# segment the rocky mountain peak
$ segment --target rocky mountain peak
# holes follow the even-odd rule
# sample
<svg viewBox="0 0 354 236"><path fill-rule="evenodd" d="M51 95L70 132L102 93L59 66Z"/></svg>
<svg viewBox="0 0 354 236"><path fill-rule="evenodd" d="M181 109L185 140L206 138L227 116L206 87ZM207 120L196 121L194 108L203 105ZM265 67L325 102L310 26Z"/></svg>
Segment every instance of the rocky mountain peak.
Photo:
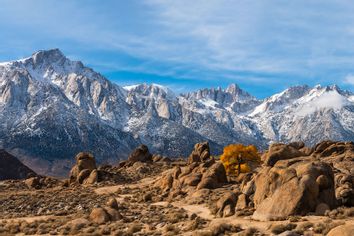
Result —
<svg viewBox="0 0 354 236"><path fill-rule="evenodd" d="M169 88L168 88L162 85L156 84L148 84L144 83L142 84L127 86L123 87L127 92L128 90L128 95L132 96L133 95L143 96L144 98L159 99L167 99L171 100L177 97L176 96Z"/></svg>
<svg viewBox="0 0 354 236"><path fill-rule="evenodd" d="M224 106L228 106L235 102L243 102L253 100L257 100L256 98L251 95L247 92L243 90L236 84L230 84L226 89L222 89L221 87L206 89L208 88L198 90L198 91L185 94L186 95L182 95L188 99L194 98L192 99L209 99L219 103L220 105Z"/></svg>
<svg viewBox="0 0 354 236"><path fill-rule="evenodd" d="M346 90L341 89L337 84L333 84L333 85L326 86L326 91L333 91L338 93L339 94L343 95L347 95L351 94L351 92Z"/></svg>
<svg viewBox="0 0 354 236"><path fill-rule="evenodd" d="M276 97L279 99L287 99L298 98L302 96L306 93L311 89L309 86L305 85L302 85L298 86L294 86L290 87L279 94L280 95Z"/></svg>
<svg viewBox="0 0 354 236"><path fill-rule="evenodd" d="M13 62L13 66L17 68L22 68L26 70L31 74L32 78L39 80L46 78L50 78L51 80L59 78L57 75L68 75L72 73L76 74L80 74L89 77L93 75L98 73L93 72L93 70L84 66L82 62L78 61L73 61L68 58L58 49L51 49L47 50L41 50L36 52L30 57Z"/></svg>
<svg viewBox="0 0 354 236"><path fill-rule="evenodd" d="M243 100L255 100L257 99L250 94L244 90L240 88L237 84L233 83L234 84L230 84L225 90L225 92L231 94L234 98L234 100L242 101Z"/></svg>
<svg viewBox="0 0 354 236"><path fill-rule="evenodd" d="M50 49L48 50L41 50L33 54L30 58L33 62L34 64L51 63L59 62L63 60L67 60L67 59L63 53L58 49Z"/></svg>
<svg viewBox="0 0 354 236"><path fill-rule="evenodd" d="M231 84L226 88L225 92L232 94L236 94L242 92L243 92L239 86L237 84L233 83Z"/></svg>

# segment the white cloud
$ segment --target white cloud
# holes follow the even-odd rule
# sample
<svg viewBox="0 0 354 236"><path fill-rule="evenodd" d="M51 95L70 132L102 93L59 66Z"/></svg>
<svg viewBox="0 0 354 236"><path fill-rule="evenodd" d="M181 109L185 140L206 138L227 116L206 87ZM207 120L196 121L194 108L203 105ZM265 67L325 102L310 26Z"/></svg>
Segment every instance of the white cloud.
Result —
<svg viewBox="0 0 354 236"><path fill-rule="evenodd" d="M352 13L354 6L352 2L343 0L334 2L326 1L320 3L304 1L291 2L287 1L230 1L226 0L212 1L191 1L185 0L177 1L155 0L146 0L153 9L154 20L167 28L169 37L181 38L182 45L176 48L179 55L175 55L176 60L182 63L196 64L213 71L219 71L223 77L226 71L230 71L236 74L246 71L276 75L289 75L287 81L295 80L294 83L313 83L303 78L319 78L323 79L314 83L333 83L339 82L332 79L339 75L333 75L339 68L343 71L354 66L354 44L352 38L352 30L354 23L354 17ZM281 82L276 78L268 77L269 80Z"/></svg>
<svg viewBox="0 0 354 236"><path fill-rule="evenodd" d="M354 30L354 2L345 0L312 2L302 0L296 1L242 0L236 1L224 0L196 1L184 0L104 1L52 1L46 0L24 1L20 4L3 0L0 10L0 26L5 36L1 37L0 44L12 50L19 45L28 45L38 39L41 46L43 42L51 42L49 45L69 41L76 51L76 45L80 45L81 50L97 50L123 52L146 62L138 65L122 60L122 66L140 71L153 71L158 74L167 74L182 78L186 77L206 80L214 77L223 78L233 77L237 81L242 73L254 73L251 77L264 74L275 75L266 77L272 83L282 81L286 83L297 78L326 76L333 78L331 74L338 70L345 71L354 67L354 43L352 39ZM29 37L22 37L24 41L20 42L7 36L17 31ZM125 6L129 1L136 7L131 9ZM101 63L109 66L110 61L100 59ZM295 83L305 83L308 81L295 81ZM156 64L165 64L160 69ZM114 64L111 69L117 69ZM8 34L5 27L10 30ZM16 46L11 42L17 42Z"/></svg>
<svg viewBox="0 0 354 236"><path fill-rule="evenodd" d="M344 78L344 82L347 84L354 85L354 75L350 74L349 74Z"/></svg>
<svg viewBox="0 0 354 236"><path fill-rule="evenodd" d="M325 92L311 101L305 103L301 105L297 112L297 115L303 117L313 113L317 111L319 111L323 109L340 109L347 104L348 104L348 100L337 92L335 91L328 91L330 92Z"/></svg>

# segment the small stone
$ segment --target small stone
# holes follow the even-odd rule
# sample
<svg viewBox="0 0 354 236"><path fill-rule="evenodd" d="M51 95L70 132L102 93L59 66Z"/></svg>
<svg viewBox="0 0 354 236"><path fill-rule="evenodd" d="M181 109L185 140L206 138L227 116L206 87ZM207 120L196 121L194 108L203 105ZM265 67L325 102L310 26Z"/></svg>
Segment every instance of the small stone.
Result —
<svg viewBox="0 0 354 236"><path fill-rule="evenodd" d="M235 208L237 197L235 193L233 192L229 192L227 193L226 193L218 200L216 204L217 208L217 215L220 217L227 217L235 214Z"/></svg>
<svg viewBox="0 0 354 236"><path fill-rule="evenodd" d="M144 195L143 198L144 202L147 202L152 200L152 194L150 193L148 193Z"/></svg>
<svg viewBox="0 0 354 236"><path fill-rule="evenodd" d="M324 203L321 203L316 206L316 210L315 211L316 215L321 216L325 215L325 212L330 210L329 206L328 205Z"/></svg>
<svg viewBox="0 0 354 236"><path fill-rule="evenodd" d="M190 219L193 220L197 218L197 214L193 213L190 215Z"/></svg>
<svg viewBox="0 0 354 236"><path fill-rule="evenodd" d="M242 210L246 208L247 208L248 204L247 203L247 196L244 194L240 194L238 197L237 203L236 206L236 210Z"/></svg>
<svg viewBox="0 0 354 236"><path fill-rule="evenodd" d="M95 208L91 211L90 216L89 216L92 221L98 224L103 224L109 221L110 220L110 216L109 215L106 211L106 210L100 207L96 208Z"/></svg>
<svg viewBox="0 0 354 236"><path fill-rule="evenodd" d="M130 225L127 231L129 234L133 234L140 231L142 229L141 225L137 223L134 223Z"/></svg>
<svg viewBox="0 0 354 236"><path fill-rule="evenodd" d="M113 197L109 198L106 204L107 206L117 210L119 209L117 200Z"/></svg>
<svg viewBox="0 0 354 236"><path fill-rule="evenodd" d="M108 213L110 220L110 221L114 221L121 220L123 218L121 214L118 212L119 211L110 207L105 207L104 210Z"/></svg>
<svg viewBox="0 0 354 236"><path fill-rule="evenodd" d="M25 184L26 184L28 188L33 188L37 189L40 188L40 182L38 177L32 177L30 178L25 180Z"/></svg>

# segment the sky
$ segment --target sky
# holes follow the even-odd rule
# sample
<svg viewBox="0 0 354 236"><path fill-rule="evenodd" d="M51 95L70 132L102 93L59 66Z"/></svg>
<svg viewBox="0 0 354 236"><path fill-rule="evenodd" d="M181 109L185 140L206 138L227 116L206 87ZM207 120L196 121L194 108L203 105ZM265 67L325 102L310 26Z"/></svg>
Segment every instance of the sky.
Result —
<svg viewBox="0 0 354 236"><path fill-rule="evenodd" d="M263 98L281 91L290 86L306 84L313 86L317 84L327 85L336 84L342 88L354 91L354 1L346 0L321 1L301 0L292 1L276 0L135 0L124 1L104 0L0 0L0 61L8 61L30 56L34 51L58 48L70 59L79 60L121 86L142 83L156 83L168 86L177 93L220 86L225 88L228 84L235 83L258 98Z"/></svg>

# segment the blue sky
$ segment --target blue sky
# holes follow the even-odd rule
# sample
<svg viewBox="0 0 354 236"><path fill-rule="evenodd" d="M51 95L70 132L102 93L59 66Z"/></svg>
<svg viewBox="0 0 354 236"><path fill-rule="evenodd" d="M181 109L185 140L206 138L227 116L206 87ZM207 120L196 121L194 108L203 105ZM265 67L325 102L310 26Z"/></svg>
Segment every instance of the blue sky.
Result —
<svg viewBox="0 0 354 236"><path fill-rule="evenodd" d="M335 83L345 89L354 90L354 2L341 0L331 1L320 1L246 0L242 1L232 0L179 0L175 1L161 0L131 0L127 1L77 0L66 1L44 0L0 0L0 61L7 61L29 56L35 51L42 49L59 48L71 59L79 60L103 74L109 79L121 85L133 84L142 82L163 84L168 86L177 92L183 92L205 87L225 87L231 83L236 83L254 95L261 98L282 90L289 86L303 84L313 85L318 84L326 85Z"/></svg>

